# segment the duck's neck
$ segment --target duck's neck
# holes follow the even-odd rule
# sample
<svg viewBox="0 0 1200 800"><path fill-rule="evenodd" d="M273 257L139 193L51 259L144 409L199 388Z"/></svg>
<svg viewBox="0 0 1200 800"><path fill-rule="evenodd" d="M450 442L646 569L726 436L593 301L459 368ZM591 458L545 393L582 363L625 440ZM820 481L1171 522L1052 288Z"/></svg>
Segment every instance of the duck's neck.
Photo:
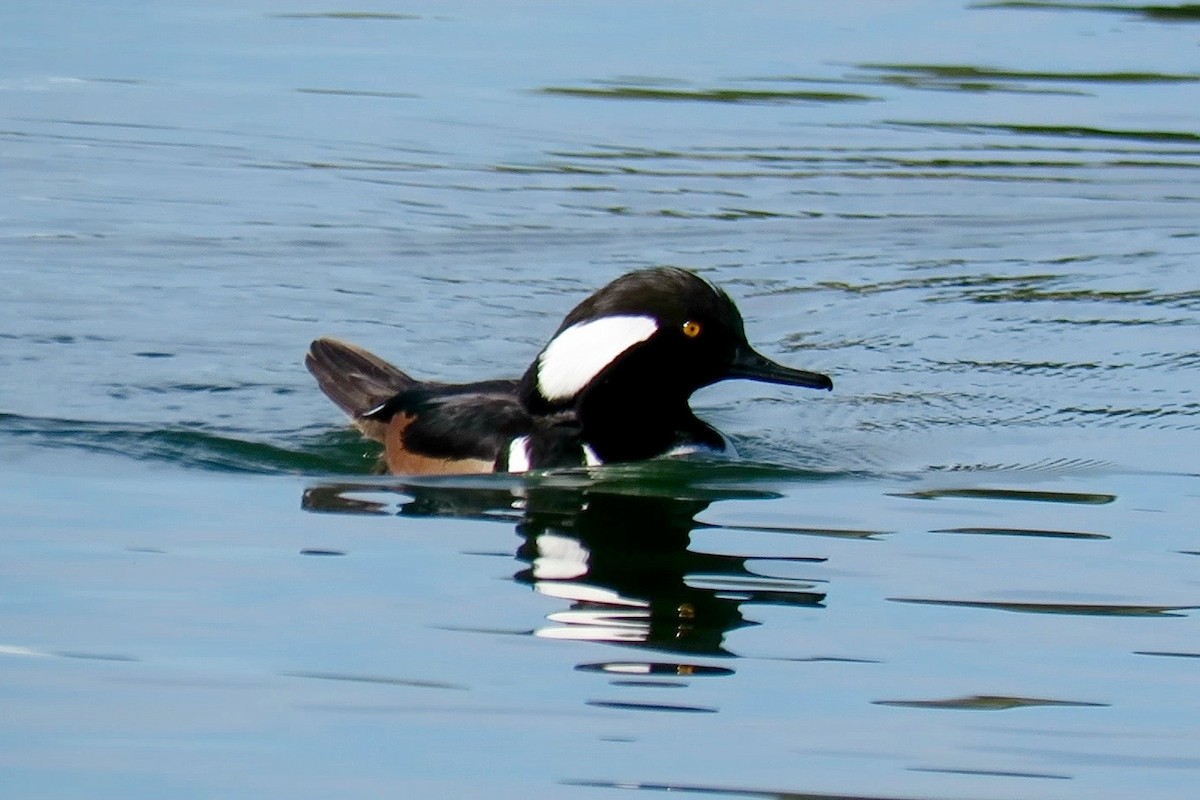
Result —
<svg viewBox="0 0 1200 800"><path fill-rule="evenodd" d="M529 368L519 383L518 394L526 409L536 416L573 412L580 427L582 440L604 463L642 460L660 456L681 445L694 445L721 450L725 443L720 434L693 414L688 403L691 392L682 375L671 372L670 362L654 351L654 343L627 353L596 376L578 396L550 401L539 390L537 361Z"/></svg>
<svg viewBox="0 0 1200 800"><path fill-rule="evenodd" d="M609 384L601 383L588 392L577 405L576 412L582 431L582 438L604 463L644 460L661 456L678 447L695 445L716 450L724 448L724 440L716 430L696 417L688 404L687 397L647 393L637 394L621 391Z"/></svg>

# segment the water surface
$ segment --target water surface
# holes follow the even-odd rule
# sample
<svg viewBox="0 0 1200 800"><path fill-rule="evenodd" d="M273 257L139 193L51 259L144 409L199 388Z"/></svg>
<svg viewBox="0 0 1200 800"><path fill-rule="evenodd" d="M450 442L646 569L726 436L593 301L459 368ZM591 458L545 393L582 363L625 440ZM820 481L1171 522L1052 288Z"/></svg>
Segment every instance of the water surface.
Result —
<svg viewBox="0 0 1200 800"><path fill-rule="evenodd" d="M1197 429L1200 83L1191 6L1078 3L887 3L854 4L580 3L537 5L19 4L1 13L0 370L0 496L3 506L0 777L22 797L235 796L606 797L625 792L743 797L1002 798L1190 798L1199 770L1195 676L1200 660ZM424 377L448 380L519 375L571 305L618 273L661 263L695 268L739 299L752 343L776 359L834 376L832 395L741 382L702 391L694 406L738 443L742 463L665 463L529 478L386 479L370 475L374 452L346 430L300 364L309 339L326 333L359 342Z"/></svg>

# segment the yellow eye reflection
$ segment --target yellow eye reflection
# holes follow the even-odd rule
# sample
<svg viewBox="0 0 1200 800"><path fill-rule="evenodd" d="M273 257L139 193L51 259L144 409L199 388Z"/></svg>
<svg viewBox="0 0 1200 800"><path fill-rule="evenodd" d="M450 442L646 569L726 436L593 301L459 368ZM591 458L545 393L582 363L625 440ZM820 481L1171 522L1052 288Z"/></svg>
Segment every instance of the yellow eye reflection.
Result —
<svg viewBox="0 0 1200 800"><path fill-rule="evenodd" d="M696 338L702 331L702 327L700 323L695 321L690 320L683 323L682 328L681 327L683 334L689 338Z"/></svg>

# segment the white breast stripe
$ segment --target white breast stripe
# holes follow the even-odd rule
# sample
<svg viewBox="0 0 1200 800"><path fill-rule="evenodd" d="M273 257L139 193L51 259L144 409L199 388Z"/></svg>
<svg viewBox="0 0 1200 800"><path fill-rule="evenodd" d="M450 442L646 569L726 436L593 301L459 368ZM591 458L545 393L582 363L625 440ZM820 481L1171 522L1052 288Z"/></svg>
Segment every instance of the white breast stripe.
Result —
<svg viewBox="0 0 1200 800"><path fill-rule="evenodd" d="M650 338L658 329L658 323L650 316L608 316L576 324L559 333L543 351L538 362L538 387L544 397L552 401L573 398L606 367L629 348Z"/></svg>
<svg viewBox="0 0 1200 800"><path fill-rule="evenodd" d="M508 471L513 473L526 472L530 469L530 463L528 449L528 437L522 436L512 440L509 446L508 455Z"/></svg>
<svg viewBox="0 0 1200 800"><path fill-rule="evenodd" d="M583 444L583 450L585 458L585 464L590 467L601 466L603 462L589 444Z"/></svg>
<svg viewBox="0 0 1200 800"><path fill-rule="evenodd" d="M689 444L676 446L663 454L663 458L685 457L693 455L702 455L708 457L728 458L735 461L740 457L732 441L724 434L719 431L723 444L719 450L701 444Z"/></svg>

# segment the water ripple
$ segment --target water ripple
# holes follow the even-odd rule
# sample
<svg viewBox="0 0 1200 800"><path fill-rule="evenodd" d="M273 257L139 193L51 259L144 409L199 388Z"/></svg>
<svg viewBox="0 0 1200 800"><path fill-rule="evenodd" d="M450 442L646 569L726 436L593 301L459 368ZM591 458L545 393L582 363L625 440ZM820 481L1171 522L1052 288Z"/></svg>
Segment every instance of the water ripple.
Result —
<svg viewBox="0 0 1200 800"><path fill-rule="evenodd" d="M1112 704L1105 703L1039 698L987 695L975 695L966 697L926 700L876 700L871 702L877 705L925 709L976 710L994 711L1036 707L1108 707Z"/></svg>
<svg viewBox="0 0 1200 800"><path fill-rule="evenodd" d="M992 601L931 599L927 598L904 598L894 597L886 599L892 602L1007 611L1024 613L1111 617L1171 617L1186 616L1181 612L1200 609L1198 605L1144 605L1037 603Z"/></svg>

